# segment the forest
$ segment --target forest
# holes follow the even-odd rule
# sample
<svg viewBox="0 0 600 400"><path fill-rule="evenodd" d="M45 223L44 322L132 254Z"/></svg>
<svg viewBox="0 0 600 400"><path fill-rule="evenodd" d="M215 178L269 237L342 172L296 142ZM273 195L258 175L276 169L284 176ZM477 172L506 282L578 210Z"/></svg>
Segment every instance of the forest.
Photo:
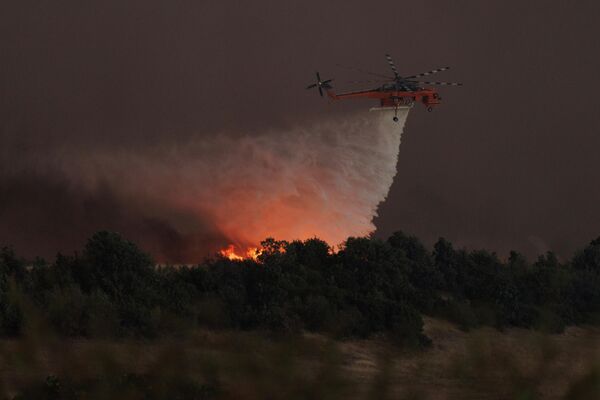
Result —
<svg viewBox="0 0 600 400"><path fill-rule="evenodd" d="M510 327L522 327L548 332L561 332L570 325L593 325L600 322L600 238L594 240L567 260L560 262L551 251L532 261L513 251L505 261L491 251L458 249L441 237L430 250L415 237L398 231L385 241L366 237L351 237L336 251L318 238L290 242L267 239L262 244L263 250L257 260L234 261L215 255L194 266L157 266L149 255L117 233L102 230L91 237L81 252L71 255L58 254L52 262L41 259L26 262L7 246L0 251L0 334L5 337L19 337L27 326L36 323L64 337L133 338L152 338L173 335L200 327L217 330L262 330L278 334L317 332L336 338L367 338L382 335L403 346L417 348L430 346L431 341L423 332L423 315L448 320L464 330L487 326L501 330Z"/></svg>

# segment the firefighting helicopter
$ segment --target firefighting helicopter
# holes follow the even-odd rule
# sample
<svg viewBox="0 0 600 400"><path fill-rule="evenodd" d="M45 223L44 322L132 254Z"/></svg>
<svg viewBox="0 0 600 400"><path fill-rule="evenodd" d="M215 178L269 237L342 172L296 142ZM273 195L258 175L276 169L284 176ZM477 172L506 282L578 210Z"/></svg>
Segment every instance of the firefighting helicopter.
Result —
<svg viewBox="0 0 600 400"><path fill-rule="evenodd" d="M379 99L380 103L380 109L392 109L395 111L393 119L396 123L398 120L397 114L400 107L411 107L416 102L421 102L426 106L428 111L431 112L434 106L440 104L441 98L435 89L422 87L419 85L448 86L462 86L462 83L451 82L419 81L414 79L416 79L441 72L450 69L450 67L444 67L421 73L409 76L400 76L394 63L390 55L386 53L385 57L394 76L390 76L354 68L348 68L356 71L372 75L379 78L367 81L354 81L350 83L381 83L381 86L372 89L355 91L336 94L333 90L331 83L333 79L321 80L319 72L316 72L316 83L307 86L306 89L310 89L317 88L322 98L324 89L331 100L341 100L353 98L366 98Z"/></svg>

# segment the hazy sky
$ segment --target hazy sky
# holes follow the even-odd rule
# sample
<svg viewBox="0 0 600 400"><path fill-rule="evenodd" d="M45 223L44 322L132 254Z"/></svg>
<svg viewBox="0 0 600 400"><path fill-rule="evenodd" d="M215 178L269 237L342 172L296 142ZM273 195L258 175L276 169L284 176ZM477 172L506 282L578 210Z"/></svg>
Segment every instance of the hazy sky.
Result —
<svg viewBox="0 0 600 400"><path fill-rule="evenodd" d="M304 90L317 69L341 90L346 80L369 78L335 66L339 63L387 73L384 52L392 54L401 73L410 74L448 65L453 69L438 75L441 80L464 81L465 87L441 89L443 104L431 114L416 106L409 117L401 144L397 175L387 201L380 208L378 236L400 229L417 235L429 243L442 235L461 246L493 248L504 254L512 248L532 254L552 248L564 256L600 234L600 114L596 97L600 90L600 4L596 1L484 1L297 1L214 2L210 1L24 1L0 3L0 243L13 243L22 252L46 255L78 247L89 233L101 227L116 229L149 242L165 235L176 235L163 222L140 217L134 207L114 198L109 183L91 192L82 191L60 176L48 175L35 161L65 142L87 147L133 151L142 144L167 144L221 131L241 135L286 128L371 107L368 101L329 103Z"/></svg>

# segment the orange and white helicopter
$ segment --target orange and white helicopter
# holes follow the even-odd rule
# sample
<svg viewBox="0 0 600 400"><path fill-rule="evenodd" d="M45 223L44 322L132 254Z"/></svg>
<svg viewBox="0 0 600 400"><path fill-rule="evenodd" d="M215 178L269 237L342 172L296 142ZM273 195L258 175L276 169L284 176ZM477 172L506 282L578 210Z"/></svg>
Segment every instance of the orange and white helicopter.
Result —
<svg viewBox="0 0 600 400"><path fill-rule="evenodd" d="M441 98L435 89L422 87L419 85L448 86L462 86L462 83L450 82L418 81L416 79L444 71L451 67L445 67L422 73L404 77L399 75L396 67L390 55L386 54L385 56L394 76L388 76L381 74L354 68L348 68L356 71L376 76L380 79L365 81L354 81L350 83L382 83L381 86L371 89L336 94L333 90L331 83L334 79L321 80L319 72L316 72L317 82L306 87L306 89L310 89L317 88L322 98L324 89L331 100L341 100L355 98L365 98L378 99L380 102L380 109L395 109L393 120L398 122L397 113L400 107L410 107L416 102L421 102L426 106L428 111L432 111L434 106L440 104Z"/></svg>

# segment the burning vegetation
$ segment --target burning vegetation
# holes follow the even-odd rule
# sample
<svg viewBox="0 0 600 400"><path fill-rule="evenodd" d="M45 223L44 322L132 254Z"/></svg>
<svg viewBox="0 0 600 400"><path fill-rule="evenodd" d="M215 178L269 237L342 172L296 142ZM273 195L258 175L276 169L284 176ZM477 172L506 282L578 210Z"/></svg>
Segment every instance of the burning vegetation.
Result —
<svg viewBox="0 0 600 400"><path fill-rule="evenodd" d="M230 244L230 245L223 249L219 251L220 255L230 260L236 260L240 261L246 259L251 259L256 261L262 252L262 250L256 247L250 247L245 250L238 250L234 244Z"/></svg>

